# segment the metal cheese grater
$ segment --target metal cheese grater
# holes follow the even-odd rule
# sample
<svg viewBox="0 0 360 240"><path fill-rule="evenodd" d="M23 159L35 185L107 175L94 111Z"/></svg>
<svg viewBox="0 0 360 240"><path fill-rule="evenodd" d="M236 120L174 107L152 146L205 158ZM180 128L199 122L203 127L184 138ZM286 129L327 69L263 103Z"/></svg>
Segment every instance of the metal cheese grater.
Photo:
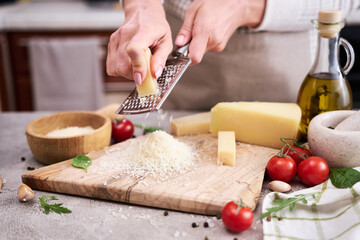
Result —
<svg viewBox="0 0 360 240"><path fill-rule="evenodd" d="M115 114L139 114L148 112L156 110L159 110L162 105L178 81L182 75L191 63L191 59L187 57L188 51L189 43L182 47L176 49L171 53L169 58L167 59L166 64L161 76L157 79L158 85L158 93L156 94L143 97L139 97L138 94L136 87L132 92L120 106L117 110Z"/></svg>

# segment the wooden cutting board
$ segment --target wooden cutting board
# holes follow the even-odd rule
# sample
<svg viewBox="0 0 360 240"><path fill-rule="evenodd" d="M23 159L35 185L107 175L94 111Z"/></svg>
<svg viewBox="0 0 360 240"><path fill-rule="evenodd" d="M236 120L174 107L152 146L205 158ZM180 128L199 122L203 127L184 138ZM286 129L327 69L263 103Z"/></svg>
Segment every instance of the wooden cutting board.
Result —
<svg viewBox="0 0 360 240"><path fill-rule="evenodd" d="M222 207L229 201L242 199L248 206L254 209L258 201L262 185L266 163L272 154L276 154L278 150L264 147L245 144L237 144L236 163L234 167L217 165L217 137L209 134L179 137L179 140L194 146L198 149L199 159L194 169L181 174L175 174L159 177L148 176L138 178L130 176L121 167L121 159L103 158L110 152L119 151L124 154L133 144L139 144L145 136L136 138L111 146L106 149L93 152L87 155L93 160L86 174L83 169L73 167L70 160L65 161L28 172L22 175L22 181L33 189L83 196L129 203L210 215L215 215L221 212ZM115 167L112 163L116 163Z"/></svg>

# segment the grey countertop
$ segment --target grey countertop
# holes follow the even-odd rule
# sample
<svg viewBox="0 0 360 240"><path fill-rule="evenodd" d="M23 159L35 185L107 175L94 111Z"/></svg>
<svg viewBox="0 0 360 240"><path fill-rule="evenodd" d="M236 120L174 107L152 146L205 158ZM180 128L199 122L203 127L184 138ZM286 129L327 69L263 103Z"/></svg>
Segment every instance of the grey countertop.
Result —
<svg viewBox="0 0 360 240"><path fill-rule="evenodd" d="M129 239L205 239L206 235L210 239L262 239L262 224L259 217L261 213L261 202L268 191L267 186L268 179L265 180L261 194L260 202L254 213L255 215L252 227L243 233L232 233L227 230L221 221L212 216L206 216L168 210L169 216L164 216L164 209L158 209L82 197L39 191L35 191L35 198L29 202L19 202L17 195L17 190L21 183L21 175L26 172L28 167L40 168L44 165L34 159L26 141L25 128L29 122L41 116L49 114L48 112L31 112L27 113L0 113L0 175L4 181L3 191L0 195L0 239ZM159 125L169 129L170 116L177 117L190 112L169 112L165 114L152 113L148 116L144 115L130 116L129 119L136 123L146 124L155 126ZM72 213L59 215L53 212L47 215L43 212L38 198L45 195L56 196L63 205L72 210ZM198 228L190 227L193 222L200 224ZM210 228L202 227L205 221L209 222ZM293 183L293 189L297 190L302 187ZM136 130L135 135L141 134L140 130ZM25 161L20 160L24 157Z"/></svg>

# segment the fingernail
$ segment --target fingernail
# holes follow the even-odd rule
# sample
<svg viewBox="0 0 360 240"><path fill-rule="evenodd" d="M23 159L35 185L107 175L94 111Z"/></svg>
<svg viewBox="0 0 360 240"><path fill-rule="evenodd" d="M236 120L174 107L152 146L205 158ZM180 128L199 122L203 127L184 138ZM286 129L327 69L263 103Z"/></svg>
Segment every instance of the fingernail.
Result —
<svg viewBox="0 0 360 240"><path fill-rule="evenodd" d="M134 80L137 85L141 85L142 80L141 79L141 73L137 72L135 72L134 75Z"/></svg>
<svg viewBox="0 0 360 240"><path fill-rule="evenodd" d="M163 67L161 66L159 66L155 74L157 80L159 77L160 77L163 71Z"/></svg>
<svg viewBox="0 0 360 240"><path fill-rule="evenodd" d="M184 35L178 35L175 41L175 45L182 45L185 39Z"/></svg>

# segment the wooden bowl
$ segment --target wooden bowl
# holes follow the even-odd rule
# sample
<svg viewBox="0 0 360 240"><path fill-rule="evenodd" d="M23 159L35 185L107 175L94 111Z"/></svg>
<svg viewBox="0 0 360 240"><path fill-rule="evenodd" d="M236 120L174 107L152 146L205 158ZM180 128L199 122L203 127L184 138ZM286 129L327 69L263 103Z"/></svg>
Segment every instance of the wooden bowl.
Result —
<svg viewBox="0 0 360 240"><path fill-rule="evenodd" d="M92 151L104 148L110 144L111 136L111 121L106 117L100 114L89 112L74 111L70 112L64 112L53 114L36 119L29 123L26 128L26 135L29 146L35 158L39 161L46 164L52 164L61 161L73 158L80 154L86 154ZM46 134L56 129L62 129L63 128L74 126L81 127L90 126L96 130L89 133L70 137L48 137Z"/></svg>

